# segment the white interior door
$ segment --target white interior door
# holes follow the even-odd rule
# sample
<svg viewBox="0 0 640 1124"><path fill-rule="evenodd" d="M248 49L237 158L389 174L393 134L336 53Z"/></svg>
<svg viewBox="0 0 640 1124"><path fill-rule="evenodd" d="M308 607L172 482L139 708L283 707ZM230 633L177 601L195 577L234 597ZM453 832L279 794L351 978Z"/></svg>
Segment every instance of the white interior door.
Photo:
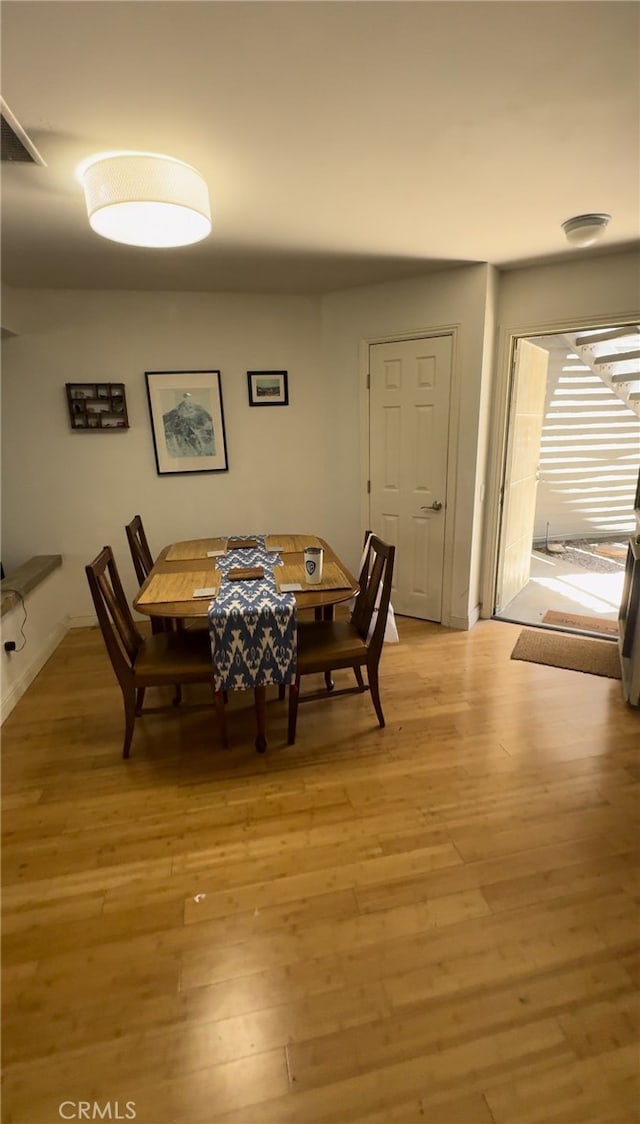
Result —
<svg viewBox="0 0 640 1124"><path fill-rule="evenodd" d="M519 339L516 347L509 434L503 496L503 506L496 602L496 611L503 610L529 581L536 502L536 497L549 356L546 350L524 339Z"/></svg>
<svg viewBox="0 0 640 1124"><path fill-rule="evenodd" d="M452 335L370 345L370 529L397 547L392 602L397 613L437 622L441 621L446 507L446 482L450 391L452 367Z"/></svg>

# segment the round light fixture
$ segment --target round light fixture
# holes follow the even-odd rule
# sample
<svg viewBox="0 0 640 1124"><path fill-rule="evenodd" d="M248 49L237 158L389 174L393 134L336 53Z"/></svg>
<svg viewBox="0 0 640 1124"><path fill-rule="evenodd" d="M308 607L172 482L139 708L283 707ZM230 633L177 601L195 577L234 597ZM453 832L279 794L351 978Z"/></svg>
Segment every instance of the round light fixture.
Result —
<svg viewBox="0 0 640 1124"><path fill-rule="evenodd" d="M570 244L583 247L593 244L602 237L611 218L611 214L603 213L590 213L571 217L562 223L566 238Z"/></svg>
<svg viewBox="0 0 640 1124"><path fill-rule="evenodd" d="M136 246L162 248L188 245L204 239L211 232L211 218L207 185L198 172L189 165L164 155L145 153L117 153L93 157L81 166L79 177L83 185L90 226L98 234L113 241Z"/></svg>

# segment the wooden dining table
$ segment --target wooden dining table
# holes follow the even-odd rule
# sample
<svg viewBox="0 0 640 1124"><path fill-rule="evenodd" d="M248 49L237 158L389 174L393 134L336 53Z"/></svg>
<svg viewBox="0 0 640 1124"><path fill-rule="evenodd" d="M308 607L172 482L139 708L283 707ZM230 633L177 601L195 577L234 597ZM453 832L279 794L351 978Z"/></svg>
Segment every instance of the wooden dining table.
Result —
<svg viewBox="0 0 640 1124"><path fill-rule="evenodd" d="M230 563L242 569L257 543L270 555L275 555L277 560L272 570L278 591L282 585L293 593L296 611L313 610L316 616L331 619L335 605L349 600L359 592L358 582L326 541L313 534L273 534L255 536L224 536L180 541L165 546L133 601L134 610L147 616L173 619L177 622L209 621L209 608L220 594L221 586L227 579ZM255 746L259 753L266 749L266 684L256 683L254 687L257 732ZM322 581L311 585L306 579L304 567L304 550L309 546L321 547L324 553ZM226 726L222 701L223 692L215 690L223 741L226 745Z"/></svg>

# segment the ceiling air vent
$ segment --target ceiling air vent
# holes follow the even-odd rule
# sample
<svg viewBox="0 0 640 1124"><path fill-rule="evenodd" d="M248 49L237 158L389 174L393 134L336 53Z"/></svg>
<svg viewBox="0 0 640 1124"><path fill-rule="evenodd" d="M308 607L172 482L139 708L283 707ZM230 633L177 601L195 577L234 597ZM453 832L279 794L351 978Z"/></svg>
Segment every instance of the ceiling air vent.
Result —
<svg viewBox="0 0 640 1124"><path fill-rule="evenodd" d="M4 99L0 97L1 147L1 162L37 164L45 167L44 160L34 145L9 109Z"/></svg>

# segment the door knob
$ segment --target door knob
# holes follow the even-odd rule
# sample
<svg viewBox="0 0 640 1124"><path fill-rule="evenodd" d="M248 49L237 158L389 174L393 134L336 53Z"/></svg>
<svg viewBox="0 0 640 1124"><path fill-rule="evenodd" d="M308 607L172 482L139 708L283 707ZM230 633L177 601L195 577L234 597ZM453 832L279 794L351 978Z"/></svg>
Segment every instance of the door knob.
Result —
<svg viewBox="0 0 640 1124"><path fill-rule="evenodd" d="M422 505L421 510L429 510L438 511L442 510L443 506L442 502L436 500L429 506Z"/></svg>

